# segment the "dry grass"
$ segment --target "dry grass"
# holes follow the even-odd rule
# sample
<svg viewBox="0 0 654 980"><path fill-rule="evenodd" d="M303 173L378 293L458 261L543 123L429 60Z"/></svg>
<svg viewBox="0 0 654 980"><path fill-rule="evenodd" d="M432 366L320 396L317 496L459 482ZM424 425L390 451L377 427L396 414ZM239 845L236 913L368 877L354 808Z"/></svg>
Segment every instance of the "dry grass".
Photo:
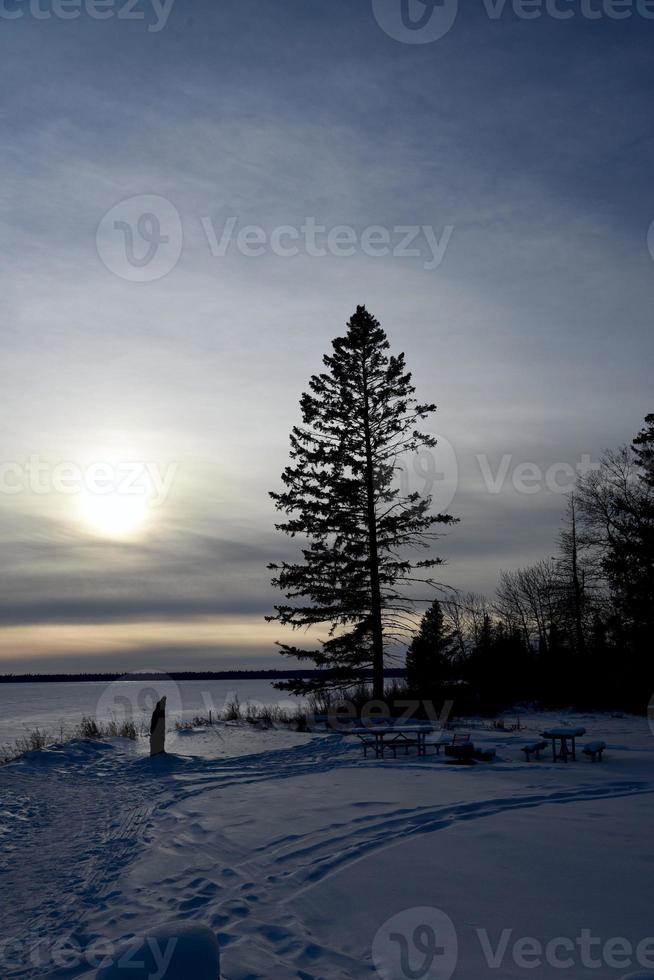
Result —
<svg viewBox="0 0 654 980"><path fill-rule="evenodd" d="M222 722L243 722L259 728L271 728L275 726L284 726L293 727L300 731L307 731L307 712L300 706L291 710L274 704L267 704L246 702L244 706L236 695L233 700L227 703L223 710L209 716L197 716L189 720L176 720L176 730L187 730L198 727L205 727Z"/></svg>
<svg viewBox="0 0 654 980"><path fill-rule="evenodd" d="M91 716L84 716L74 728L66 730L62 725L57 732L50 732L37 728L9 744L0 745L0 765L14 760L28 752L42 749L50 745L63 743L78 738L101 739L116 737L121 737L135 740L139 734L144 734L144 727L139 728L131 721L118 722L115 718L107 722L99 723Z"/></svg>

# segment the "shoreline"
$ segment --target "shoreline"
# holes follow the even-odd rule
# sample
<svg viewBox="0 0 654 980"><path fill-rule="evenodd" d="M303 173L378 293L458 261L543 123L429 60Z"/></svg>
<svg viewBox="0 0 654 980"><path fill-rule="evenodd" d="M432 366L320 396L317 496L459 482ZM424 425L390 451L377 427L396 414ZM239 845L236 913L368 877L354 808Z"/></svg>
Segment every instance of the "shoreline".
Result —
<svg viewBox="0 0 654 980"><path fill-rule="evenodd" d="M224 671L153 671L86 673L0 674L0 683L59 683L112 682L118 680L126 682L164 679L178 681L209 680L266 680L309 679L319 676L321 672L316 670L298 670L294 671L272 670L228 670ZM401 669L390 669L385 672L387 677L399 678L404 676L405 671ZM372 678L372 672L362 672L356 680L368 680Z"/></svg>

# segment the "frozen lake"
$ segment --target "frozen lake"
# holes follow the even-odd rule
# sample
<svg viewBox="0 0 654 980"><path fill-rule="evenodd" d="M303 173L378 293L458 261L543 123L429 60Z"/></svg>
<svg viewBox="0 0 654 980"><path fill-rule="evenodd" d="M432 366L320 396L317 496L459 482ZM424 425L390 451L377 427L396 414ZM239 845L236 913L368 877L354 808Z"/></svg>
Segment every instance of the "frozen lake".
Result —
<svg viewBox="0 0 654 980"><path fill-rule="evenodd" d="M84 715L91 715L99 721L131 719L137 722L149 719L154 704L162 695L167 695L168 725L174 727L175 718L218 712L237 696L243 706L246 702L285 705L292 709L298 705L298 699L274 689L270 680L233 680L161 681L145 680L101 682L21 683L0 683L0 744L7 744L37 727L48 732L67 731L76 725Z"/></svg>

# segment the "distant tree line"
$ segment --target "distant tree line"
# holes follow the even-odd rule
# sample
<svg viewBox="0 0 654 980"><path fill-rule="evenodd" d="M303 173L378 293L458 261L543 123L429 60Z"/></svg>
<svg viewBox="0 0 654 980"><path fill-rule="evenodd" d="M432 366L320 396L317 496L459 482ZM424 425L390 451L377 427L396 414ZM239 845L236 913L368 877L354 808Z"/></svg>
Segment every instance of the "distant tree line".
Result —
<svg viewBox="0 0 654 980"><path fill-rule="evenodd" d="M543 705L646 710L654 691L654 415L649 415L631 446L603 453L598 470L582 477L569 499L556 555L524 568L502 572L493 600L470 592L447 601L435 601L424 617L407 653L407 683L416 694L433 698L454 697L460 709L498 711L522 700Z"/></svg>
<svg viewBox="0 0 654 980"><path fill-rule="evenodd" d="M110 682L122 679L147 680L157 680L170 679L176 681L221 680L262 680L279 681L287 679L310 679L320 673L316 670L238 670L216 671L172 671L167 673L158 671L139 671L133 674L109 672L101 673L41 673L0 674L0 683L89 682ZM387 670L388 676L399 677L404 676L404 669ZM371 672L361 671L359 679L365 681L371 677Z"/></svg>

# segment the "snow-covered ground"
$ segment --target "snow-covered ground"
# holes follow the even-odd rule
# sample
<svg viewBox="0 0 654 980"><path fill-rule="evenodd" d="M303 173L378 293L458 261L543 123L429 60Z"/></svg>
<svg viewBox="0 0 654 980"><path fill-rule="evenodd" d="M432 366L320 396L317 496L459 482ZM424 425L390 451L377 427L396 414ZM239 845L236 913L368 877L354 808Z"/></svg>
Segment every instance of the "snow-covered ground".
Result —
<svg viewBox="0 0 654 980"><path fill-rule="evenodd" d="M474 732L475 743L498 748L496 762L468 767L446 764L442 757L365 760L353 738L226 725L168 736L168 755L150 760L145 743L80 741L30 754L0 769L0 978L94 976L97 964L125 937L146 935L159 925L191 922L206 925L219 937L223 980L254 978L428 980L548 977L617 978L654 969L652 806L654 802L654 739L646 719L599 716L528 716L517 733ZM553 722L584 725L588 740L606 740L605 762L525 762L519 747Z"/></svg>

